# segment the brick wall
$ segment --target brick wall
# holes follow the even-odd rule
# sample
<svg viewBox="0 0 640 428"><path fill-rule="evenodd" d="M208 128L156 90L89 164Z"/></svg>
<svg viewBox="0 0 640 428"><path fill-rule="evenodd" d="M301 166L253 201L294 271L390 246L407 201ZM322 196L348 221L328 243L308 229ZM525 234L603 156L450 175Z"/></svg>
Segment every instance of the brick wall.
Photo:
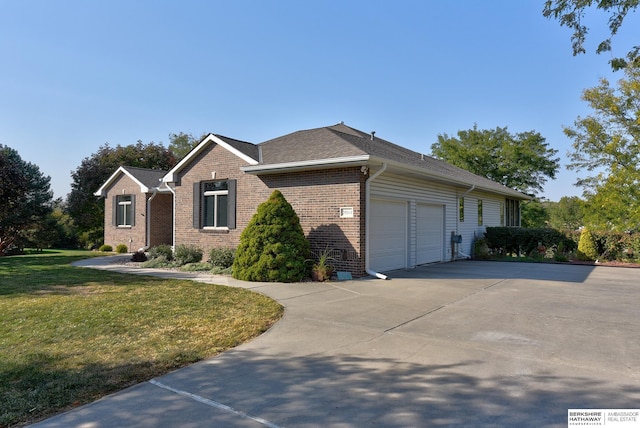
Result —
<svg viewBox="0 0 640 428"><path fill-rule="evenodd" d="M260 178L272 192L273 188L280 190L299 216L303 229L311 244L312 250L316 253L328 249L332 250L333 264L337 270L350 272L354 275L359 276L364 274L364 201L364 176L358 167L325 170L309 171L272 175L265 175ZM353 208L353 218L340 218L340 208Z"/></svg>
<svg viewBox="0 0 640 428"><path fill-rule="evenodd" d="M140 192L140 186L133 181L127 175L121 174L120 178L111 186L106 190L105 207L105 225L104 242L115 250L117 245L122 244L126 244L130 252L135 251L145 246L146 212L146 195ZM135 211L133 214L135 218L135 224L130 227L118 227L113 225L112 214L113 216L113 200L115 195L135 195Z"/></svg>
<svg viewBox="0 0 640 428"><path fill-rule="evenodd" d="M154 246L162 244L173 245L173 197L171 193L159 193L150 201L150 246Z"/></svg>
<svg viewBox="0 0 640 428"><path fill-rule="evenodd" d="M239 244L240 235L254 214L258 205L266 200L275 189L280 190L299 216L304 231L314 250L333 249L334 264L338 270L348 271L357 276L364 275L364 189L365 177L357 167L256 176L243 173L238 169L246 163L222 147L212 144L180 172L176 190L176 245L183 244L195 245L203 249L206 256L211 248L235 248ZM212 179L214 170L216 179L237 179L236 229L225 231L207 231L193 227L193 183ZM354 218L340 218L340 207L353 207Z"/></svg>

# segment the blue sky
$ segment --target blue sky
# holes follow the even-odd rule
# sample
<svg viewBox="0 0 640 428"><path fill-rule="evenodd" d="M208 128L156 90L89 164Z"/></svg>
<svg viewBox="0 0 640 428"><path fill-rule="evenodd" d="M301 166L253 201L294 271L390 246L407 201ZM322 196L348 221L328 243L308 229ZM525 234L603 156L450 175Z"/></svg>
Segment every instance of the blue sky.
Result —
<svg viewBox="0 0 640 428"><path fill-rule="evenodd" d="M543 196L553 200L582 193L573 184L579 175L564 168L571 145L561 129L591 112L580 98L583 89L596 86L601 76L616 81L624 76L610 71L607 56L591 52L605 34L605 17L586 22L593 27L587 44L590 54L572 57L569 30L541 15L544 0L446 1L309 0L149 1L0 0L0 143L17 149L22 158L35 164L51 179L55 197L64 197L70 190L70 172L103 144L128 145L140 140L168 143L170 133L186 132L198 136L208 131L256 143L298 130L332 125L340 122L426 154L439 134L453 135L476 124L481 130L507 126L511 133L535 130L559 153L563 167L556 180L547 182ZM637 39L638 15L630 16L613 42L614 54L622 57Z"/></svg>

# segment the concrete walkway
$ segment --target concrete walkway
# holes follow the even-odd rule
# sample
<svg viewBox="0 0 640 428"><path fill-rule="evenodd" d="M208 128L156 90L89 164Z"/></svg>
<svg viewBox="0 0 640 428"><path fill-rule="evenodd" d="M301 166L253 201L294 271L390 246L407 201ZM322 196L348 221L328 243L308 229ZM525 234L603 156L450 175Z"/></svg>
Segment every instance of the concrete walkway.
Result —
<svg viewBox="0 0 640 428"><path fill-rule="evenodd" d="M39 427L254 427L473 426L566 427L569 408L640 408L640 269L467 261L426 266L413 270L392 272L390 281L369 279L319 284L246 283L227 278L133 268L112 264L111 259L89 259L78 264L87 267L219 283L252 289L275 299L286 307L285 317L261 337L218 356L133 387L35 425Z"/></svg>

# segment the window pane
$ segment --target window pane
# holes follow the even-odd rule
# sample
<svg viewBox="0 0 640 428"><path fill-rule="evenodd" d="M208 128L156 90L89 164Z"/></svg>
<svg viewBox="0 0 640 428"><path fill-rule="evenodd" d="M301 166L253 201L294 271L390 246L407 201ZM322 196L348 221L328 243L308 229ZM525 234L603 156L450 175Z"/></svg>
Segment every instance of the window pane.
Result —
<svg viewBox="0 0 640 428"><path fill-rule="evenodd" d="M216 227L224 227L228 226L228 220L227 216L228 212L227 205L228 207L228 195L218 195L218 202L216 220L217 218Z"/></svg>
<svg viewBox="0 0 640 428"><path fill-rule="evenodd" d="M118 205L116 209L116 220L117 226L130 226L132 221L131 217L132 213L131 205L132 201L132 195L118 195L116 199Z"/></svg>
<svg viewBox="0 0 640 428"><path fill-rule="evenodd" d="M226 181L217 181L213 182L208 182L204 183L204 190L205 192L210 191L217 191L228 190L228 182Z"/></svg>
<svg viewBox="0 0 640 428"><path fill-rule="evenodd" d="M207 226L211 227L215 225L214 223L215 203L215 196L205 196L203 206L204 211L203 214L203 226L207 227Z"/></svg>

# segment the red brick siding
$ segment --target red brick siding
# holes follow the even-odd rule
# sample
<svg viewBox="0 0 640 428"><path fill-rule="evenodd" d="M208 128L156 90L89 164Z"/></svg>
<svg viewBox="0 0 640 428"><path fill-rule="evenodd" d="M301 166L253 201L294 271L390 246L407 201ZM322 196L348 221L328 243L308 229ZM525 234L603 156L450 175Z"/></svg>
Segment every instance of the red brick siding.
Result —
<svg viewBox="0 0 640 428"><path fill-rule="evenodd" d="M151 200L150 207L150 246L154 246L162 244L173 245L173 198L171 193L159 193Z"/></svg>
<svg viewBox="0 0 640 428"><path fill-rule="evenodd" d="M279 189L295 210L299 217L304 231L315 253L332 248L333 263L338 270L350 272L358 276L364 274L364 213L364 177L359 167L299 172L262 176L261 178L270 190ZM340 207L353 207L354 218L340 218Z"/></svg>
<svg viewBox="0 0 640 428"><path fill-rule="evenodd" d="M179 181L176 187L176 244L191 244L202 248L206 256L211 248L234 248L238 245L241 233L253 216L258 205L266 200L275 189L280 190L299 215L304 232L315 250L333 249L336 268L350 272L354 275L364 275L364 189L365 177L358 167L257 176L242 173L239 168L247 163L222 147L212 144L179 173ZM216 179L237 179L236 228L227 232L207 231L193 228L193 183L212 179L212 171L216 171ZM340 207L353 207L354 218L339 218Z"/></svg>
<svg viewBox="0 0 640 428"><path fill-rule="evenodd" d="M140 186L123 173L120 178L111 186L106 190L105 207L105 213L104 242L115 250L117 245L122 244L126 244L130 252L135 251L145 246L146 212L146 195L140 192ZM133 214L135 217L135 225L131 227L121 227L113 226L112 216L113 214L113 199L115 195L135 195L135 210Z"/></svg>

